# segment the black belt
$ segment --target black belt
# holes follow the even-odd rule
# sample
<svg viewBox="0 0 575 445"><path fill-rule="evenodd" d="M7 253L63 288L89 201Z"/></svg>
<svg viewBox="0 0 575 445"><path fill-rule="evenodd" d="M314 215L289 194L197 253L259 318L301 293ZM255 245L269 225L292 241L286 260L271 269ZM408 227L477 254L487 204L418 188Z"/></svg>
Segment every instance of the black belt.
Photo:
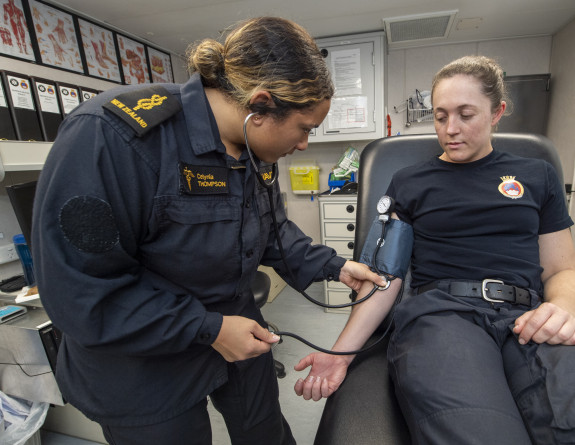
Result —
<svg viewBox="0 0 575 445"><path fill-rule="evenodd" d="M482 281L459 281L439 280L420 287L416 290L418 295L424 292L434 289L440 289L454 296L461 297L472 297L481 298L492 303L499 303L508 302L510 303L531 306L531 292L527 289L505 284L502 281L493 279L486 279Z"/></svg>

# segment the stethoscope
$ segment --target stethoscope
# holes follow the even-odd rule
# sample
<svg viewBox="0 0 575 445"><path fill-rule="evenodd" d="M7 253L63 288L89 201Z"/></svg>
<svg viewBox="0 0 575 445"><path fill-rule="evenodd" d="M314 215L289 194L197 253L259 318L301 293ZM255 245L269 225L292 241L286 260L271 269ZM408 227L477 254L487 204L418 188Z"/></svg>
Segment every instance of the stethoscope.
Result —
<svg viewBox="0 0 575 445"><path fill-rule="evenodd" d="M319 301L311 297L304 291L295 287L296 281L292 271L288 265L285 253L279 232L279 226L276 218L274 201L273 196L273 188L279 176L277 162L272 163L272 176L270 180L265 180L262 175L258 164L249 145L247 134L247 125L250 119L259 113L254 112L247 115L243 125L243 129L245 144L251 163L255 171L255 175L258 181L267 191L271 212L274 232L282 261L294 285L294 289L312 303L325 308L336 309L350 307L363 302L370 298L376 291L387 289L394 277L381 272L377 268L375 259L378 249L383 245L386 223L393 210L393 201L387 196L382 197L378 203L378 211L383 222L382 227L382 233L379 239L377 247L374 252L372 263L377 274L383 276L387 279L387 283L385 287L374 285L374 288L365 296L358 300L352 301L348 303L332 305ZM391 326L389 322L381 337L369 346L358 350L350 351L334 351L323 348L312 343L298 335L293 333L282 331L275 331L275 335L291 337L318 351L333 355L355 355L373 348L385 338ZM399 298L396 299L390 311L390 315L392 315ZM400 290L398 295L402 295Z"/></svg>

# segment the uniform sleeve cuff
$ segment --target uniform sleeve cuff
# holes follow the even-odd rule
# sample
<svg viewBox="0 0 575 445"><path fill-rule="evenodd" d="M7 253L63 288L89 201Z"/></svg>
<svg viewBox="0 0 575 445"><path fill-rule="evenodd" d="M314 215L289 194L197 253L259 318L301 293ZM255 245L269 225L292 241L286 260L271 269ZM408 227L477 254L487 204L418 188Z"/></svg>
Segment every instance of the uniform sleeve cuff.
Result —
<svg viewBox="0 0 575 445"><path fill-rule="evenodd" d="M216 339L219 334L223 321L223 315L219 313L213 312L206 312L204 320L201 327L198 331L196 338L196 343L207 345L211 345Z"/></svg>
<svg viewBox="0 0 575 445"><path fill-rule="evenodd" d="M325 265L323 270L324 274L324 279L328 281L339 281L339 277L341 269L347 261L347 260L339 256L335 256Z"/></svg>

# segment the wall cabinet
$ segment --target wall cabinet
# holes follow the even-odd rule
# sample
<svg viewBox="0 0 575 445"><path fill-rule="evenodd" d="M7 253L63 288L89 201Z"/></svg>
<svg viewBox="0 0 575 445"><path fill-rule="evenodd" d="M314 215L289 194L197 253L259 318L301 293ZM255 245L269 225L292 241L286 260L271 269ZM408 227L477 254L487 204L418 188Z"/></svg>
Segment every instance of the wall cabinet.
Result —
<svg viewBox="0 0 575 445"><path fill-rule="evenodd" d="M357 195L319 195L320 221L321 243L332 248L341 256L348 259L352 259L353 255L356 224L357 202ZM349 303L351 290L345 285L336 281L324 282L325 298L325 302L329 304L340 304ZM338 309L326 309L326 311L333 312L349 312L351 308L342 308Z"/></svg>
<svg viewBox="0 0 575 445"><path fill-rule="evenodd" d="M332 98L330 110L324 121L309 138L309 143L320 142L355 140L369 140L384 137L386 125L386 117L384 113L384 95L385 91L384 64L384 33L369 33L360 35L326 38L317 40L318 45L328 64L336 90L335 96Z"/></svg>

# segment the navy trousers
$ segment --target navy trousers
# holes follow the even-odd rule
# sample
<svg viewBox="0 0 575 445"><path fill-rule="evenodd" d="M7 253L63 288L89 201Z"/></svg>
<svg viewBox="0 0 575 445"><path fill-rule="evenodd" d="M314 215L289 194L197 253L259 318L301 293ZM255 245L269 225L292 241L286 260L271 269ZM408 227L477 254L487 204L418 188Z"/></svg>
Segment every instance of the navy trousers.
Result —
<svg viewBox="0 0 575 445"><path fill-rule="evenodd" d="M288 424L281 412L278 398L279 394L277 381L271 352L254 359L228 364L228 382L210 394L210 399L214 406L223 416L233 445L252 445L256 444L277 445L296 445ZM136 427L121 427L101 425L106 439L110 445L212 445L211 425L207 409L207 400L203 400L191 409L168 421L156 424Z"/></svg>
<svg viewBox="0 0 575 445"><path fill-rule="evenodd" d="M481 299L454 297L438 289L405 299L398 307L395 316L395 329L390 342L388 358L397 396L415 444L495 444L502 445L575 443L575 347L531 343L521 346L512 331L515 319L530 308L506 303L493 305Z"/></svg>

